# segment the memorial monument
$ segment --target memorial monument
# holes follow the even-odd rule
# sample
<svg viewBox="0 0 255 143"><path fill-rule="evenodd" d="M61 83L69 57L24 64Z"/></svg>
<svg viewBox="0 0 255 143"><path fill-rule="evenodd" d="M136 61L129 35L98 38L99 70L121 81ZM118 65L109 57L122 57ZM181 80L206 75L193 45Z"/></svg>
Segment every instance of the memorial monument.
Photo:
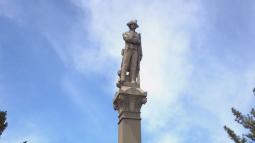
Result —
<svg viewBox="0 0 255 143"><path fill-rule="evenodd" d="M136 20L132 20L126 24L129 28L129 31L123 33L123 38L125 42L125 48L121 51L122 57L123 55L120 69L118 72L119 79L117 83L118 90L115 94L114 101L113 100L114 109L118 111L118 120L119 118L118 125L118 143L141 143L141 119L140 114L141 106L147 102L147 92L143 91L140 87L140 64L142 57L141 34L136 32L135 29L139 27Z"/></svg>

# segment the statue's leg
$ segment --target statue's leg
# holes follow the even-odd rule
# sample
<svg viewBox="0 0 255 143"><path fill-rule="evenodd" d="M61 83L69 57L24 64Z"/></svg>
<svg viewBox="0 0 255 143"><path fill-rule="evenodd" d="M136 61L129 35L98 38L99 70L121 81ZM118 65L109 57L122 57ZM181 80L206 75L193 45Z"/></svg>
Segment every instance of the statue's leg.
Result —
<svg viewBox="0 0 255 143"><path fill-rule="evenodd" d="M136 82L137 70L137 66L138 54L137 50L133 50L131 58L131 62L130 73L131 83L135 83Z"/></svg>
<svg viewBox="0 0 255 143"><path fill-rule="evenodd" d="M132 52L131 49L125 49L125 51L123 57L123 63L121 69L121 76L120 80L123 81L125 81L126 73L129 63L130 65L130 60Z"/></svg>

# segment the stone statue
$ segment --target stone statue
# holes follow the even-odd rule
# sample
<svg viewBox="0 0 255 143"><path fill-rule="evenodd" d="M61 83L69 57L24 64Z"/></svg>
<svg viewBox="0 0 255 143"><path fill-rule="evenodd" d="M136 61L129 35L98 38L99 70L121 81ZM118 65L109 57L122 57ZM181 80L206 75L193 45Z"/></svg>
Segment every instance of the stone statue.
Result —
<svg viewBox="0 0 255 143"><path fill-rule="evenodd" d="M125 47L126 48L122 49L122 53L123 59L122 57L121 69L118 73L119 77L120 77L118 82L116 86L120 88L122 85L136 87L140 87L139 70L140 72L140 62L142 58L142 53L141 38L141 34L136 32L135 29L139 27L137 23L137 20L132 20L126 24L128 26L130 30L124 33L123 34L123 38L125 42Z"/></svg>
<svg viewBox="0 0 255 143"><path fill-rule="evenodd" d="M118 111L118 143L141 143L142 134L141 133L141 106L147 102L147 92L140 88L140 79L139 75L140 67L140 62L142 57L141 34L136 32L135 29L138 28L137 20L132 20L126 24L131 29L123 34L123 38L125 42L125 47L122 51L122 60L121 67L118 73L119 77L119 80L117 84L118 89L115 93L113 104L114 110Z"/></svg>

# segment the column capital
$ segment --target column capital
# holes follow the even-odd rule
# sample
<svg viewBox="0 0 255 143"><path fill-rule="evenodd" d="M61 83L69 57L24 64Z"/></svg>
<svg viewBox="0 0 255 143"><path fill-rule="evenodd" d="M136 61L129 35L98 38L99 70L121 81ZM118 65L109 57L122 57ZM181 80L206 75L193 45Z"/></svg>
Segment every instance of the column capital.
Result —
<svg viewBox="0 0 255 143"><path fill-rule="evenodd" d="M114 108L114 109L118 111L119 115L119 120L120 122L123 118L130 119L136 119L140 120L140 114L141 106L147 102L147 92L146 92L139 88L123 86L123 87L119 89L120 90L116 92L115 97L113 102Z"/></svg>

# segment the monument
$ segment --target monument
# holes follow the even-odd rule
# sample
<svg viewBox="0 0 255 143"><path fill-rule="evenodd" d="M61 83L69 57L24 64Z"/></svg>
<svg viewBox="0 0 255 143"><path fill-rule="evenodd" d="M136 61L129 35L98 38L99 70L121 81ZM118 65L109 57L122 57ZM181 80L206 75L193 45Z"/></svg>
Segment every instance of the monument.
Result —
<svg viewBox="0 0 255 143"><path fill-rule="evenodd" d="M119 79L116 85L117 85L118 89L115 95L113 103L114 109L118 111L118 143L141 143L141 121L140 112L142 105L147 102L147 92L143 91L140 87L140 64L142 57L141 34L136 32L135 29L139 27L136 20L132 20L126 24L131 29L123 34L123 38L125 42L125 48L121 51L122 57L121 67L118 73Z"/></svg>

